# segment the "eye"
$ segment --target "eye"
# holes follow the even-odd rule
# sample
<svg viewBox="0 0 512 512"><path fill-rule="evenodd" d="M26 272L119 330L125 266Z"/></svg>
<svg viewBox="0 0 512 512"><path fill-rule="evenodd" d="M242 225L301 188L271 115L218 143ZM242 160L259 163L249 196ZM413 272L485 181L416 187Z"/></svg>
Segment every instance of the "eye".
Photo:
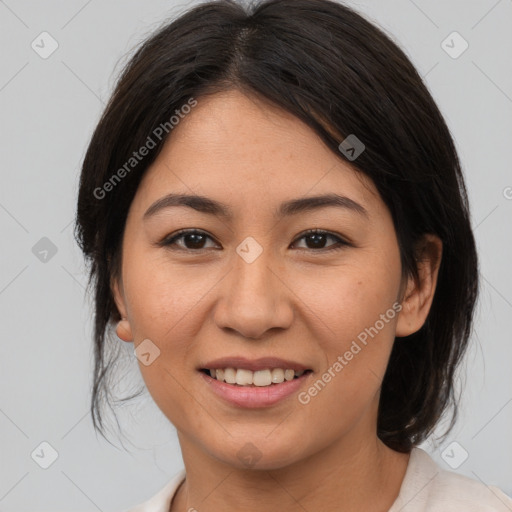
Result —
<svg viewBox="0 0 512 512"><path fill-rule="evenodd" d="M209 235L202 231L191 229L187 229L185 230L181 230L174 234L169 237L165 238L159 245L164 246L181 245L181 248L185 250L201 250L207 248L204 245L207 238L211 238ZM176 243L178 240L182 240L185 246Z"/></svg>
<svg viewBox="0 0 512 512"><path fill-rule="evenodd" d="M213 240L211 236L202 231L193 229L185 229L163 239L158 245L166 247L178 246L178 250L199 251L206 249L205 244L207 239ZM341 249L345 246L351 245L339 237L329 232L316 229L312 229L303 233L297 240L305 239L310 241L311 247L306 247L306 249L314 250L314 252L324 252ZM325 248L325 243L328 238L335 240L335 243L330 247ZM179 241L183 242L181 244L177 243Z"/></svg>
<svg viewBox="0 0 512 512"><path fill-rule="evenodd" d="M305 239L310 241L311 247L306 247L306 249L314 249L324 252L341 249L345 246L349 246L350 244L339 237L329 232L321 230L315 229L311 229L302 234L297 240ZM329 238L334 239L336 243L325 249L325 241Z"/></svg>

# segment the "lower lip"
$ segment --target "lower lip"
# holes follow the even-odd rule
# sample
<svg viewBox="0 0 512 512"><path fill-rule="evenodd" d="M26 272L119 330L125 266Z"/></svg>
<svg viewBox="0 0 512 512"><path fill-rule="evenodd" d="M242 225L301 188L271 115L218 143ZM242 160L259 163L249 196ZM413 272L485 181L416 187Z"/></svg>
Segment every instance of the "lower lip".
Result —
<svg viewBox="0 0 512 512"><path fill-rule="evenodd" d="M200 371L203 378L213 392L228 402L237 406L247 408L262 408L275 404L297 392L312 372L308 372L297 378L278 384L273 384L269 386L242 386L229 384L218 380Z"/></svg>

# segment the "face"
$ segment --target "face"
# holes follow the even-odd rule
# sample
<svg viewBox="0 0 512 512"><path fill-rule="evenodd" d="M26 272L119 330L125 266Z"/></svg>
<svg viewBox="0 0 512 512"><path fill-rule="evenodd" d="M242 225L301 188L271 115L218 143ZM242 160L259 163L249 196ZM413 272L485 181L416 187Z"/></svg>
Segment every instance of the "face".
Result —
<svg viewBox="0 0 512 512"><path fill-rule="evenodd" d="M315 133L295 117L234 91L198 99L198 105L176 125L158 158L144 176L129 211L123 240L121 278L112 285L118 308L126 320L117 334L137 347L141 374L154 401L176 428L182 444L193 446L198 453L236 467L245 466L244 451L253 451L260 468L276 468L292 464L341 443L359 445L375 435L380 387L395 336L419 327L399 308L402 282L399 250L392 219L373 183L326 147ZM259 369L257 379L282 379L279 369L308 369L301 377L279 384L246 387L212 380L203 370L211 368ZM171 204L154 205L170 193L203 196L222 208ZM305 201L285 209L286 203L330 194L339 196L337 204ZM240 380L257 373L238 372Z"/></svg>

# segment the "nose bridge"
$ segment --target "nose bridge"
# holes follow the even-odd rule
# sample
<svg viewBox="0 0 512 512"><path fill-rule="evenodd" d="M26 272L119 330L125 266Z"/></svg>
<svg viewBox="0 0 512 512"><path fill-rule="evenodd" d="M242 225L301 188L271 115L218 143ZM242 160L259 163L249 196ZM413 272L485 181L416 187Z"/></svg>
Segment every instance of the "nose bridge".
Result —
<svg viewBox="0 0 512 512"><path fill-rule="evenodd" d="M236 250L237 254L235 258L234 271L235 275L234 280L235 293L242 294L238 299L244 301L249 298L251 303L263 299L273 301L273 293L269 293L272 285L270 277L272 273L270 269L272 263L269 249L263 250L262 246L252 238L250 238L241 243Z"/></svg>
<svg viewBox="0 0 512 512"><path fill-rule="evenodd" d="M252 237L247 237L236 249L233 259L233 265L230 275L230 279L226 280L219 306L217 310L216 320L219 327L228 327L238 331L246 337L255 338L261 336L265 331L274 327L286 327L291 320L291 312L290 305L286 303L283 287L275 273L272 255L270 250L266 249Z"/></svg>

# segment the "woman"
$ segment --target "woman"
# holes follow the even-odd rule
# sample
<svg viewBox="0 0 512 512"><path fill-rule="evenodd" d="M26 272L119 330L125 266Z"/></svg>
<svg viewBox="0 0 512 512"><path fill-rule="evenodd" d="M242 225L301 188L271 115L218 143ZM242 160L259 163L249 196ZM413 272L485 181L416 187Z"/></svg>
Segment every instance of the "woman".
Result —
<svg viewBox="0 0 512 512"><path fill-rule="evenodd" d="M151 36L129 61L89 144L81 175L75 236L91 265L90 276L95 288L95 380L91 407L95 427L102 431L100 404L108 398L107 374L113 362L108 327L115 326L118 339L133 343L144 382L155 402L177 430L185 467L155 497L131 511L180 511L289 510L442 511L512 510L512 500L499 489L443 470L417 445L426 439L450 405L454 405L452 377L468 345L478 288L477 259L464 181L453 141L439 110L410 61L385 34L347 7L327 0L271 0L246 8L227 0L198 5Z"/></svg>

